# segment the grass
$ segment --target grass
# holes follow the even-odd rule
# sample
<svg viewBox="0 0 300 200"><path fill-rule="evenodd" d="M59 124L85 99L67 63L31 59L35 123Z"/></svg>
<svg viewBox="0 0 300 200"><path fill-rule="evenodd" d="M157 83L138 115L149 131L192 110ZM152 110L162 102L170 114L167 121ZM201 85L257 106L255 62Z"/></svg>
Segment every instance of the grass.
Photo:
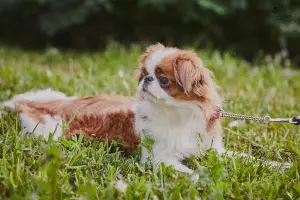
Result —
<svg viewBox="0 0 300 200"><path fill-rule="evenodd" d="M228 149L243 152L247 152L258 158L292 163L293 167L282 173L277 169L270 170L258 161L249 162L245 159L218 159L213 151L199 158L192 158L186 161L187 165L196 170L200 177L199 182L192 182L188 175L176 171L171 167L160 166L155 168L138 165L139 154L121 152L115 144L109 145L105 142L87 142L81 137L65 140L53 141L50 137L47 141L20 133L19 123L15 114L10 114L0 119L0 198L7 199L295 199L300 198L300 176L299 172L300 150L300 128L289 124L268 124L248 122L242 122L236 127L231 127L232 120L224 119L225 144ZM50 87L68 94L81 96L107 93L111 94L116 93L132 96L135 92L137 83L132 77L132 72L137 66L137 59L143 49L134 46L128 50L112 44L106 51L99 53L62 53L53 48L39 53L12 49L0 48L0 102L8 99L12 96L29 90L46 88ZM268 65L263 62L252 66L227 53L221 56L218 52L200 51L205 63L215 74L217 83L221 86L226 102L225 109L231 112L262 116L284 117L300 115L300 71L288 68L282 69L280 65L280 57L276 57Z"/></svg>

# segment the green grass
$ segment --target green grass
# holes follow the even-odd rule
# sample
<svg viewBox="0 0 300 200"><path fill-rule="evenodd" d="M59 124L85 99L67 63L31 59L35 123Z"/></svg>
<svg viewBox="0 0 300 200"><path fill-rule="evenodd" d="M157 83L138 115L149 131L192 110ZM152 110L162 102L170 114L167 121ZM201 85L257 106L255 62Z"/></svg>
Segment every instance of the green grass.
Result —
<svg viewBox="0 0 300 200"><path fill-rule="evenodd" d="M243 152L247 152L258 158L293 163L293 167L281 174L279 169L271 170L261 165L259 161L248 162L244 159L229 159L219 160L213 151L199 158L192 158L186 161L187 165L196 170L200 177L199 182L192 182L188 175L178 172L171 168L162 166L155 168L138 165L139 154L121 152L116 145L109 145L105 142L87 142L81 137L67 141L63 139L56 141L26 136L20 132L19 123L15 114L9 114L0 120L0 199L55 199L200 199L268 199L300 199L300 128L289 124L240 123L238 127L229 127L230 120L224 120L225 144L228 149ZM107 93L111 94L116 93L127 95L134 95L137 84L133 78L133 71L137 66L137 59L143 50L138 47L133 47L128 50L112 44L104 53L62 53L52 49L39 53L4 48L0 49L0 102L8 99L14 95L30 90L50 87L68 94L81 96ZM252 66L228 54L221 55L217 52L201 51L200 54L209 68L215 73L216 81L222 89L226 102L225 109L231 112L262 116L284 117L300 115L300 71L280 68L280 58L276 57L269 66L263 63ZM128 184L126 192L119 191L115 186L120 178Z"/></svg>

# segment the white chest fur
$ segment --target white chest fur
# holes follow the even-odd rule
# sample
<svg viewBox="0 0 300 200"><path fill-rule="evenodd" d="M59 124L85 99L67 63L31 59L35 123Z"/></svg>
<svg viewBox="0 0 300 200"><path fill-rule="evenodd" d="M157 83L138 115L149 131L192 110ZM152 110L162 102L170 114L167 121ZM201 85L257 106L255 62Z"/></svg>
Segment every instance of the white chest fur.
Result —
<svg viewBox="0 0 300 200"><path fill-rule="evenodd" d="M168 106L143 100L135 102L134 106L135 118L135 128L136 132L150 138L154 139L153 152L154 159L160 159L163 161L169 158L165 157L175 157L180 160L189 156L198 154L201 149L207 147L200 142L206 136L206 120L202 117L204 116L200 108L196 104L188 103L190 104L184 103L184 105ZM142 157L146 157L143 154Z"/></svg>

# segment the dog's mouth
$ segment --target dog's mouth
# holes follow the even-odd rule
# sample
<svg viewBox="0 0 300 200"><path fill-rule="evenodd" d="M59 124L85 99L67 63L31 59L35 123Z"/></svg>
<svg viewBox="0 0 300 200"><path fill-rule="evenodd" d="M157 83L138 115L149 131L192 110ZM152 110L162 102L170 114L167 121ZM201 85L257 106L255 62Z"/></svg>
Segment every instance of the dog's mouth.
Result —
<svg viewBox="0 0 300 200"><path fill-rule="evenodd" d="M143 92L148 92L148 87L144 84L142 88Z"/></svg>
<svg viewBox="0 0 300 200"><path fill-rule="evenodd" d="M144 85L143 86L142 91L146 94L154 98L154 99L158 99L149 91L148 92L148 87Z"/></svg>

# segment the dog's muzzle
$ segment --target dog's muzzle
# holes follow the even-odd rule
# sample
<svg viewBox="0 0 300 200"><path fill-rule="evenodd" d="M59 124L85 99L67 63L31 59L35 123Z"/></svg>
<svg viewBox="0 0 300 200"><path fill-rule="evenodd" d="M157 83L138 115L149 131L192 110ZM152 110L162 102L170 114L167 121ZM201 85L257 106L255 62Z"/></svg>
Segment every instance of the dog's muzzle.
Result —
<svg viewBox="0 0 300 200"><path fill-rule="evenodd" d="M144 78L143 89L144 92L147 92L148 88L148 86L153 80L154 82L154 78L151 76L149 75Z"/></svg>

